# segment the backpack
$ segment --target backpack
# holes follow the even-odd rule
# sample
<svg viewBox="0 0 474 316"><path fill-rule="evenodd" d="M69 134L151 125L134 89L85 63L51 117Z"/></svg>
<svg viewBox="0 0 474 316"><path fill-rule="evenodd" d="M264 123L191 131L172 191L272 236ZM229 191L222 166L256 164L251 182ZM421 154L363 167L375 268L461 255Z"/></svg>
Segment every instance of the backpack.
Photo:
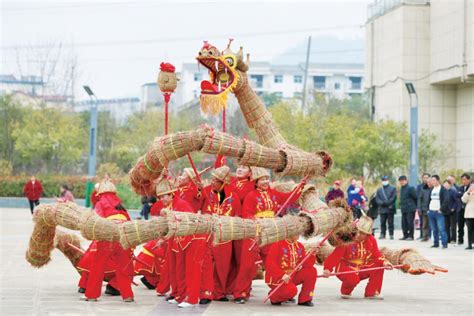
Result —
<svg viewBox="0 0 474 316"><path fill-rule="evenodd" d="M378 209L379 207L375 197L376 197L376 193L373 193L370 198L369 201L369 208L367 214L369 217L375 220L378 216Z"/></svg>

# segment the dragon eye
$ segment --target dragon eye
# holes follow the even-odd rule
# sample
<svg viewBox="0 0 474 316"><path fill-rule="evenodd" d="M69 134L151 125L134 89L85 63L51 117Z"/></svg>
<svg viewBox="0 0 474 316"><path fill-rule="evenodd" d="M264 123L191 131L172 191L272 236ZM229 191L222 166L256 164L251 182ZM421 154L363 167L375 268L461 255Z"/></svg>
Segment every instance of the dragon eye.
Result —
<svg viewBox="0 0 474 316"><path fill-rule="evenodd" d="M234 62L233 58L229 57L225 59L227 60L226 61L229 66L233 66Z"/></svg>

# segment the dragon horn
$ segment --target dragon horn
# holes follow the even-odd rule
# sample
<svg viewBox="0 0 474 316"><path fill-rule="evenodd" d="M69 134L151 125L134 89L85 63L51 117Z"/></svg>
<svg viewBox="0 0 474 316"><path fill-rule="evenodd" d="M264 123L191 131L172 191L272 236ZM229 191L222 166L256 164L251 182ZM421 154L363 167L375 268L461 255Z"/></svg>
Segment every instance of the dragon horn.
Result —
<svg viewBox="0 0 474 316"><path fill-rule="evenodd" d="M232 42L234 39L233 38L229 38L229 43L228 41L227 49L230 49L230 46Z"/></svg>

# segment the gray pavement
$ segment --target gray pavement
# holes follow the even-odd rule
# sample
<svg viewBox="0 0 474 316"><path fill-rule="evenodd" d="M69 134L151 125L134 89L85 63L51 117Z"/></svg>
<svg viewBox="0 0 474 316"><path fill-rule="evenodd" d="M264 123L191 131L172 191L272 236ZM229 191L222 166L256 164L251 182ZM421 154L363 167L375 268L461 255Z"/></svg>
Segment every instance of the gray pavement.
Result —
<svg viewBox="0 0 474 316"><path fill-rule="evenodd" d="M316 284L315 307L309 308L292 305L276 306L261 303L268 290L263 281L255 281L254 286L254 296L246 305L237 305L233 303L214 302L205 307L200 306L182 310L165 302L163 298L154 296L154 291L146 290L141 284L134 288L136 302L125 304L117 297L102 296L101 300L95 303L79 301L80 296L77 292L77 282L79 277L67 259L57 249L52 252L52 261L45 267L38 269L32 267L25 261L24 257L32 227L32 222L28 209L12 209L0 208L0 230L1 260L0 281L1 315L202 315L278 315L301 314L338 315L474 315L474 252L465 251L463 246L451 246L446 250L429 248L429 243L384 240L378 244L395 248L414 247L437 264L450 269L447 274L411 276L397 271L389 271L385 273L383 292L385 301L368 301L363 299L363 290L367 282L363 281L355 291L352 300L341 300L338 295L340 284L337 278L319 279ZM141 282L136 277L135 282Z"/></svg>

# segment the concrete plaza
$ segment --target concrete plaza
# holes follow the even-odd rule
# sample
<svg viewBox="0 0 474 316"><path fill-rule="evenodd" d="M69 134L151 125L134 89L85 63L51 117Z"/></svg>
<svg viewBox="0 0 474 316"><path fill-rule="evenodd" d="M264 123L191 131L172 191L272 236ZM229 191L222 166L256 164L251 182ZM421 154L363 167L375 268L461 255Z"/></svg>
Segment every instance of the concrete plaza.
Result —
<svg viewBox="0 0 474 316"><path fill-rule="evenodd" d="M180 310L174 305L166 303L162 297L155 296L153 291L146 290L137 277L135 281L141 285L134 288L136 302L126 304L118 297L102 296L98 303L80 301L81 294L77 293L77 282L79 277L67 259L57 249L52 252L52 260L47 266L37 269L30 266L24 257L33 225L29 209L10 209L2 208L0 212L1 275L0 280L1 315L201 315L280 315L301 314L338 315L469 315L474 315L474 252L464 250L465 246L451 246L447 250L437 249L430 249L430 243L423 243L416 241L383 240L378 245L396 248L407 247L415 247L436 264L449 269L449 273L444 274L411 276L397 271L386 271L383 289L384 301L368 301L363 299L363 290L367 282L363 281L355 291L352 300L343 300L339 298L340 281L335 278L317 280L314 303L315 307L302 307L295 305L274 306L262 303L268 289L262 281L255 281L253 296L246 305L237 305L231 302L213 302L209 305ZM88 243L84 240L84 248Z"/></svg>

